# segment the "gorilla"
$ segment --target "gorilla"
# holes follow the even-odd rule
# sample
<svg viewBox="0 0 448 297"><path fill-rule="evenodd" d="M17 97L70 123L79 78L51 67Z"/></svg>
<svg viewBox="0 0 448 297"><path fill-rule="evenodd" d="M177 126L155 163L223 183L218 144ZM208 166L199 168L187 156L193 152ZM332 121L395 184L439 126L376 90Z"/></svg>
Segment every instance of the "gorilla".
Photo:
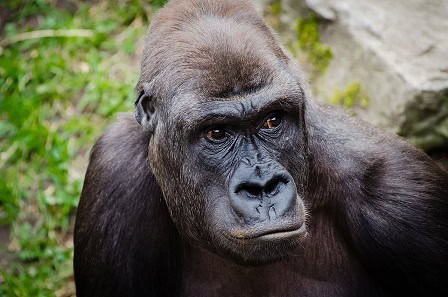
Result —
<svg viewBox="0 0 448 297"><path fill-rule="evenodd" d="M297 64L248 0L171 0L153 19L143 53L134 115L122 115L99 139L93 147L77 214L74 238L74 267L77 296L248 296L446 296L448 292L448 174L440 169L429 157L406 142L347 115L338 108L326 106L312 98L308 84Z"/></svg>

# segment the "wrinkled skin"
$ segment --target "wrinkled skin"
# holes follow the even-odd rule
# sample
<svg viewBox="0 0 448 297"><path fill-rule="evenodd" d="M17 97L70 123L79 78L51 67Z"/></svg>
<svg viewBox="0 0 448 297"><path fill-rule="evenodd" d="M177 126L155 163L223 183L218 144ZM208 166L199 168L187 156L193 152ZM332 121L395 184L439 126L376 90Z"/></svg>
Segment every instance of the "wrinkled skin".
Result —
<svg viewBox="0 0 448 297"><path fill-rule="evenodd" d="M168 4L153 21L145 46L134 119L128 115L123 116L104 133L93 149L78 211L75 229L75 277L78 296L428 296L445 295L448 283L448 176L423 153L394 136L385 134L335 109L323 106L312 99L307 83L298 67L248 1L177 0Z"/></svg>

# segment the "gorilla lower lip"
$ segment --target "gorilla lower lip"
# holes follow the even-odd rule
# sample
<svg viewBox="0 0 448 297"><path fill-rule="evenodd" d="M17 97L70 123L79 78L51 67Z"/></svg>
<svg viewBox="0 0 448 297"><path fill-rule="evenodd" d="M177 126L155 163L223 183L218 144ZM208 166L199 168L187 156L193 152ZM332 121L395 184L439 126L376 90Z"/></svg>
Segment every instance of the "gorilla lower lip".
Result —
<svg viewBox="0 0 448 297"><path fill-rule="evenodd" d="M297 226L298 225L288 228L269 230L262 232L256 232L237 230L232 230L230 233L231 237L240 240L257 240L261 239L266 240L282 239L292 237L298 236L306 232L306 224L301 224L303 225Z"/></svg>
<svg viewBox="0 0 448 297"><path fill-rule="evenodd" d="M283 239L293 237L299 236L305 232L305 228L302 228L306 225L304 223L303 227L301 227L295 230L287 231L281 231L269 233L252 238L254 239L273 240Z"/></svg>

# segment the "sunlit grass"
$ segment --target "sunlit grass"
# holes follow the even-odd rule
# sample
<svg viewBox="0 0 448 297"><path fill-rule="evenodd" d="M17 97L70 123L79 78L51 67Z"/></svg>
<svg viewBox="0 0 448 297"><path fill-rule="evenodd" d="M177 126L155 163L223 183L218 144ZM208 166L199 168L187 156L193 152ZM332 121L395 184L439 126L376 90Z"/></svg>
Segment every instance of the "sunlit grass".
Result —
<svg viewBox="0 0 448 297"><path fill-rule="evenodd" d="M126 1L72 2L76 7L57 7L49 0L11 1L6 6L14 16L12 21L3 30L0 54L0 224L11 226L11 241L8 247L9 254L7 263L0 266L0 296L48 296L73 294L72 259L73 250L72 231L75 210L79 198L86 161L91 146L103 129L120 111L131 110L134 99L134 89L139 73L139 66L135 52L139 47L139 41L146 31L148 19L156 6L162 6L163 0L151 5L146 1Z"/></svg>

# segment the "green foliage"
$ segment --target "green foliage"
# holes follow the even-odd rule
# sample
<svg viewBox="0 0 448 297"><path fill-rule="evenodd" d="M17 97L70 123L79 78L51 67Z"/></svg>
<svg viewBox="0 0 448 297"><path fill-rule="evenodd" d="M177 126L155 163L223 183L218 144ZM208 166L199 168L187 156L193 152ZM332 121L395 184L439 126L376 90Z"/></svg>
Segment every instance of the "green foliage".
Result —
<svg viewBox="0 0 448 297"><path fill-rule="evenodd" d="M415 100L414 104L408 106L406 112L406 119L402 125L401 136L407 138L410 142L426 151L446 150L448 143L448 90L440 93L436 93L429 91L422 92ZM428 101L431 104L428 106Z"/></svg>
<svg viewBox="0 0 448 297"><path fill-rule="evenodd" d="M355 107L368 108L369 104L369 99L366 93L362 91L361 86L359 82L351 82L345 90L336 90L334 96L327 101L333 104L339 105L347 109L351 109Z"/></svg>
<svg viewBox="0 0 448 297"><path fill-rule="evenodd" d="M275 1L269 5L270 10L270 14L276 17L279 17L282 12L282 7L280 2Z"/></svg>
<svg viewBox="0 0 448 297"><path fill-rule="evenodd" d="M44 11L49 7L48 1L44 0L7 0L9 1L0 2L0 5L13 12L17 13L17 20L23 20L29 16L35 15L40 13Z"/></svg>
<svg viewBox="0 0 448 297"><path fill-rule="evenodd" d="M151 4L155 7L157 8L160 7L164 6L169 0L151 0Z"/></svg>
<svg viewBox="0 0 448 297"><path fill-rule="evenodd" d="M309 62L314 66L316 72L319 74L323 73L328 66L333 56L331 48L325 45L320 42L319 27L318 21L314 15L309 16L311 17L298 19L297 24L298 44L300 49L306 53L308 57Z"/></svg>
<svg viewBox="0 0 448 297"><path fill-rule="evenodd" d="M4 27L3 38L12 42L0 50L0 224L11 225L10 262L4 267L0 266L0 296L56 296L72 279L72 252L71 233L75 208L79 198L85 166L80 159L85 161L93 141L117 112L131 109L134 98L133 88L138 78L138 69L134 54L138 39L146 33L148 15L140 1L134 0L88 3L76 2L77 7L75 11L55 7L51 0L33 0L29 1L10 1L8 8L21 10L13 22ZM76 32L80 29L92 34L67 37L53 36L35 37L42 32ZM26 38L18 40L13 38L27 31ZM37 25L29 25L29 17L37 19Z"/></svg>

